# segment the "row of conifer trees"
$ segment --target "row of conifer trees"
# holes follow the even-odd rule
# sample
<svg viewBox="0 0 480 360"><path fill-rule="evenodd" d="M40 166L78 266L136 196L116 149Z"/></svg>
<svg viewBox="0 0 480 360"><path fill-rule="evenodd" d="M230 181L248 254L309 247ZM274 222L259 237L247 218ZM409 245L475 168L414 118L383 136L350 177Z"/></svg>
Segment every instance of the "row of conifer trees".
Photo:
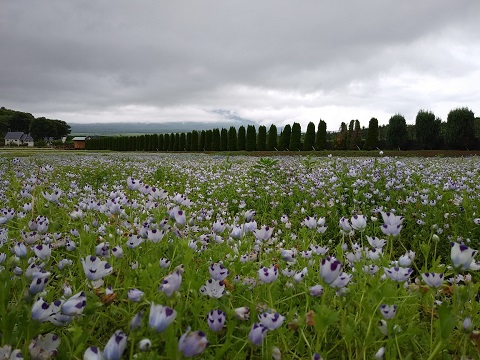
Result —
<svg viewBox="0 0 480 360"><path fill-rule="evenodd" d="M87 149L96 150L133 151L276 151L288 150L292 151L309 150L322 150L326 148L327 134L325 121L320 120L317 130L312 122L308 124L307 132L302 134L300 123L295 123L291 126L287 124L279 134L276 125L272 124L267 131L266 126L258 126L258 132L254 125L240 126L238 129L232 126L228 130L225 128L199 131L195 130L185 133L157 134L148 134L136 136L122 136L94 138L87 141Z"/></svg>
<svg viewBox="0 0 480 360"><path fill-rule="evenodd" d="M149 134L133 136L100 137L86 141L87 149L98 150L131 151L283 151L315 151L328 149L349 150L371 150L379 147L383 149L480 149L480 118L475 118L473 112L467 108L456 108L448 114L447 122L443 122L430 111L419 110L415 120L415 125L407 125L404 117L397 113L390 118L388 125L379 126L376 117L369 120L368 128L361 128L359 120L351 120L348 126L343 121L338 131L327 133L327 123L321 119L316 127L313 121L309 123L304 134L300 124L286 125L279 133L276 125L272 124L268 129L262 125L257 128L253 125L234 127L199 131L195 130L185 133Z"/></svg>

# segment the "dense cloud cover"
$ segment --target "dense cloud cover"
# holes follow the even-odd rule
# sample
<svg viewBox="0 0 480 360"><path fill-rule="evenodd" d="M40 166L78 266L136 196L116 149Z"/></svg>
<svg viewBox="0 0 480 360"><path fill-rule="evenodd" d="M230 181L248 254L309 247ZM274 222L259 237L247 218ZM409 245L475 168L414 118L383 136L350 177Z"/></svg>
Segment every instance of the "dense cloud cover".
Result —
<svg viewBox="0 0 480 360"><path fill-rule="evenodd" d="M478 113L480 74L480 1L425 0L420 2L387 0L343 1L200 1L50 1L4 1L0 15L0 105L70 122L137 121L215 121L222 117L224 110L265 125L300 122L305 130L308 121L326 120L329 130L337 129L341 121L360 120L365 127L371 117L377 117L380 123L386 123L391 115L399 112L412 124L419 109L431 110L444 120L451 109L466 106Z"/></svg>

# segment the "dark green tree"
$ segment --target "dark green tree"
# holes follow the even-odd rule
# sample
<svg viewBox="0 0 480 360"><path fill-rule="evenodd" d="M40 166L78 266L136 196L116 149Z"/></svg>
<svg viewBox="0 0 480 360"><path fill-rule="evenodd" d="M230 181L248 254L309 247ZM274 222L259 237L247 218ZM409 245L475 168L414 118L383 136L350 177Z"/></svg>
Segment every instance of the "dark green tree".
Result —
<svg viewBox="0 0 480 360"><path fill-rule="evenodd" d="M348 127L347 137L346 144L346 148L350 150L351 149L352 149L351 139L353 136L354 129L354 125L355 121L353 120L351 120Z"/></svg>
<svg viewBox="0 0 480 360"><path fill-rule="evenodd" d="M186 133L182 133L184 132L180 133L179 150L180 151L186 151Z"/></svg>
<svg viewBox="0 0 480 360"><path fill-rule="evenodd" d="M199 147L199 151L205 151L205 138L206 134L205 130L203 130L200 132Z"/></svg>
<svg viewBox="0 0 480 360"><path fill-rule="evenodd" d="M193 130L192 132L191 143L191 151L198 151L199 149L199 135L197 130Z"/></svg>
<svg viewBox="0 0 480 360"><path fill-rule="evenodd" d="M267 150L272 151L278 150L278 146L277 141L278 136L277 129L276 125L272 124L269 129L268 133L267 144Z"/></svg>
<svg viewBox="0 0 480 360"><path fill-rule="evenodd" d="M180 149L180 133L175 133L174 144L173 150L175 151L179 151Z"/></svg>
<svg viewBox="0 0 480 360"><path fill-rule="evenodd" d="M315 125L313 122L309 122L307 126L307 128L304 139L304 143L303 150L306 151L310 151L315 150Z"/></svg>
<svg viewBox="0 0 480 360"><path fill-rule="evenodd" d="M215 151L220 151L220 141L221 137L220 135L220 131L218 128L214 128L212 132L212 150Z"/></svg>
<svg viewBox="0 0 480 360"><path fill-rule="evenodd" d="M164 133L164 140L163 147L163 151L168 151L169 149L170 143L169 145L170 141L170 134L166 133L165 135Z"/></svg>
<svg viewBox="0 0 480 360"><path fill-rule="evenodd" d="M185 148L186 146L186 151L191 151L192 149L192 132L188 132L186 136L186 143Z"/></svg>
<svg viewBox="0 0 480 360"><path fill-rule="evenodd" d="M227 151L228 149L228 132L226 128L222 128L221 130L220 145L220 151Z"/></svg>
<svg viewBox="0 0 480 360"><path fill-rule="evenodd" d="M336 137L336 149L342 150L346 150L347 148L347 143L348 131L347 126L345 122L342 122L338 133Z"/></svg>
<svg viewBox="0 0 480 360"><path fill-rule="evenodd" d="M462 108L458 108L450 111L447 118L445 141L448 146L453 149L469 149L474 146L475 138L475 118L474 114L469 108L464 107Z"/></svg>
<svg viewBox="0 0 480 360"><path fill-rule="evenodd" d="M372 117L369 122L369 124L367 136L364 147L365 149L370 150L376 149L378 146L379 136L379 132L378 121L376 118Z"/></svg>
<svg viewBox="0 0 480 360"><path fill-rule="evenodd" d="M206 130L205 133L205 151L212 151L212 143L213 131L211 130Z"/></svg>
<svg viewBox="0 0 480 360"><path fill-rule="evenodd" d="M434 149L438 147L440 138L441 120L435 117L434 113L430 111L420 110L417 114L415 124L415 137L418 144L422 149Z"/></svg>
<svg viewBox="0 0 480 360"><path fill-rule="evenodd" d="M292 129L289 147L290 151L297 151L301 150L301 126L298 122L294 122Z"/></svg>
<svg viewBox="0 0 480 360"><path fill-rule="evenodd" d="M231 151L236 151L237 141L237 132L235 127L233 126L232 125L229 129L228 134L228 150Z"/></svg>
<svg viewBox="0 0 480 360"><path fill-rule="evenodd" d="M355 120L354 123L354 127L350 138L350 142L349 146L350 150L359 150L361 145L361 129L359 120Z"/></svg>
<svg viewBox="0 0 480 360"><path fill-rule="evenodd" d="M400 114L396 114L390 118L387 131L387 144L390 149L404 149L408 141L408 134L406 122L404 117Z"/></svg>
<svg viewBox="0 0 480 360"><path fill-rule="evenodd" d="M150 147L150 151L157 151L158 146L158 134L152 134L151 136Z"/></svg>
<svg viewBox="0 0 480 360"><path fill-rule="evenodd" d="M244 126L243 125L239 127L237 135L237 150L241 151L246 149L246 130Z"/></svg>
<svg viewBox="0 0 480 360"><path fill-rule="evenodd" d="M315 146L316 150L320 151L321 150L325 150L326 148L327 125L325 121L321 120L320 120L318 125L317 134L316 132Z"/></svg>
<svg viewBox="0 0 480 360"><path fill-rule="evenodd" d="M49 121L45 117L41 117L32 120L29 131L34 140L37 141L42 140L48 137L49 137L51 129L49 125Z"/></svg>
<svg viewBox="0 0 480 360"><path fill-rule="evenodd" d="M13 131L28 133L31 125L35 119L32 114L17 111L13 111L10 118L9 125L10 130ZM50 120L43 117L40 119ZM30 135L36 140L32 134ZM52 126L51 123L47 125ZM46 135L49 136L54 136L52 135Z"/></svg>
<svg viewBox="0 0 480 360"><path fill-rule="evenodd" d="M288 123L284 128L282 132L282 136L283 148L282 150L289 150L291 134L292 133L292 129L290 125Z"/></svg>
<svg viewBox="0 0 480 360"><path fill-rule="evenodd" d="M158 140L157 147L158 151L163 151L164 145L164 134L159 134L158 136Z"/></svg>
<svg viewBox="0 0 480 360"><path fill-rule="evenodd" d="M255 151L256 149L256 129L254 125L249 125L247 126L246 139L246 145L245 147L247 151Z"/></svg>
<svg viewBox="0 0 480 360"><path fill-rule="evenodd" d="M265 151L266 149L266 136L267 138L266 130L266 126L260 125L258 131L257 146L257 150L260 151Z"/></svg>

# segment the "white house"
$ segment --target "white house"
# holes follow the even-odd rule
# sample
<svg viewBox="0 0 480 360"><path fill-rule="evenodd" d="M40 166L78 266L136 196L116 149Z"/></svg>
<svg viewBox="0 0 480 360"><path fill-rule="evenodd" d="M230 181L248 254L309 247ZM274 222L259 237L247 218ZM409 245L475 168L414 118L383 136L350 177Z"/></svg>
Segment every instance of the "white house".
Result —
<svg viewBox="0 0 480 360"><path fill-rule="evenodd" d="M29 135L31 134L26 134L22 132L8 132L5 136L4 141L5 139L5 144L6 146L10 145L25 146L33 147L34 145L34 139Z"/></svg>

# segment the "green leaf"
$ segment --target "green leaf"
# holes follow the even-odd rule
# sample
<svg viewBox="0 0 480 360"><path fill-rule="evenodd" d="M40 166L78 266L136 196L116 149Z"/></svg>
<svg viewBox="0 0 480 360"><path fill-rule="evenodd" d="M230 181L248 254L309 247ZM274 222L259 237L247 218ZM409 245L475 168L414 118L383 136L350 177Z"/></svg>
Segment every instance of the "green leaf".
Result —
<svg viewBox="0 0 480 360"><path fill-rule="evenodd" d="M444 302L437 308L438 316L438 321L440 333L442 339L448 339L450 336L456 324L454 316L452 314L452 307L448 305L448 304Z"/></svg>

